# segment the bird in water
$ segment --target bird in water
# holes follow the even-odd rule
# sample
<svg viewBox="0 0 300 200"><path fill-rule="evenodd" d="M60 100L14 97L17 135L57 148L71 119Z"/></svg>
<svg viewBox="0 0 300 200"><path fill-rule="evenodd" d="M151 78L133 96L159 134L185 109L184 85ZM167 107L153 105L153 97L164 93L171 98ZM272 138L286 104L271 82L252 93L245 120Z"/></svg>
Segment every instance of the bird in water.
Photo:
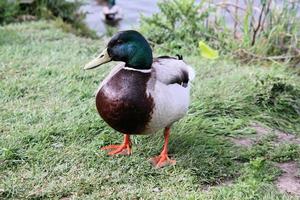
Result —
<svg viewBox="0 0 300 200"><path fill-rule="evenodd" d="M121 9L116 5L116 1L114 0L107 0L106 4L103 7L102 11L104 16L104 20L107 22L116 22L122 19Z"/></svg>
<svg viewBox="0 0 300 200"><path fill-rule="evenodd" d="M130 137L132 135L153 134L159 130L164 128L164 144L162 152L157 156L150 159L151 163L157 168L169 165L173 165L177 162L169 158L168 153L168 143L172 124L185 116L188 110L190 91L190 82L195 76L194 70L182 60L182 56L174 57L164 56L153 58L152 50L148 42L139 32L132 30L118 32L110 41L107 46L101 54L89 63L85 65L84 69L92 69L111 61L119 61L123 62L113 68L107 77L103 80L98 89L96 95L96 106L100 115L107 124L117 131L124 134L124 139L122 144L118 145L111 145L103 147L100 149L109 151L108 155L115 155L119 154L128 155L132 153L131 147L132 145Z"/></svg>

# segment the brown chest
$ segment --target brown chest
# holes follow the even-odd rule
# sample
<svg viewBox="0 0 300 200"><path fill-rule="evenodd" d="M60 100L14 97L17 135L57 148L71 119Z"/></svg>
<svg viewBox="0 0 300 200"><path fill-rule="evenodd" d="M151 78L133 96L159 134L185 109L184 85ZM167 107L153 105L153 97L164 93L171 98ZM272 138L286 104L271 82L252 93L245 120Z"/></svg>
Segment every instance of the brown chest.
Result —
<svg viewBox="0 0 300 200"><path fill-rule="evenodd" d="M99 91L96 97L96 103L97 109L100 115L111 127L120 132L128 134L141 134L145 129L148 123L151 119L151 115L153 111L154 106L152 97L146 94L146 89L147 83L150 77L150 73L142 73L140 72L122 69L111 78Z"/></svg>

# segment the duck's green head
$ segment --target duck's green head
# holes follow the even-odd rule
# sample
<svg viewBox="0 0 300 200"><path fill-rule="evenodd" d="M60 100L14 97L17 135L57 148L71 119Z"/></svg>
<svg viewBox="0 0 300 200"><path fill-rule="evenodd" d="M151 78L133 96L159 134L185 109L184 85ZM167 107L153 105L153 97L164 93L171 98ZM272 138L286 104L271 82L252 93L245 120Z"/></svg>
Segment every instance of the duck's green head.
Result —
<svg viewBox="0 0 300 200"><path fill-rule="evenodd" d="M150 46L146 40L139 32L132 30L122 31L118 33L112 38L108 44L106 49L96 58L87 64L84 69L90 69L95 68L105 63L112 61L122 61L126 63L126 67L137 69L150 69L152 65L153 58L152 53Z"/></svg>

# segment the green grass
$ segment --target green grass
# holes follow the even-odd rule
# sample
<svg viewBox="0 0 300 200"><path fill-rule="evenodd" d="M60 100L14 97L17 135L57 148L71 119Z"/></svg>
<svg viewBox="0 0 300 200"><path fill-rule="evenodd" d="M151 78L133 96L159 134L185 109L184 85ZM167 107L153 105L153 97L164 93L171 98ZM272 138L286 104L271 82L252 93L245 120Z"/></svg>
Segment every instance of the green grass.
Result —
<svg viewBox="0 0 300 200"><path fill-rule="evenodd" d="M299 110L300 106L300 80L294 73L281 66L250 66L240 65L221 57L218 61L208 61L195 56L184 56L187 62L195 68L197 73L192 92L192 102L189 114L173 126L170 142L170 150L178 165L157 170L152 168L147 160L161 151L163 140L162 133L151 136L133 136L133 155L129 157L109 157L98 148L104 145L122 142L122 135L109 128L98 116L95 106L94 93L99 83L107 74L113 64L105 65L100 69L87 72L83 70L83 65L104 48L105 41L80 38L57 29L53 22L36 22L11 25L0 27L0 182L0 198L25 199L60 199L65 197L77 199L193 199L294 199L290 195L278 193L272 181L281 173L274 165L274 161L300 160L300 147L290 144L275 146L267 139L249 148L236 147L231 141L231 137L254 135L254 130L249 127L251 123L258 122L299 136L300 130ZM217 185L229 180L233 182L229 185ZM163 51L156 50L156 54L163 54ZM205 190L209 185L211 190Z"/></svg>

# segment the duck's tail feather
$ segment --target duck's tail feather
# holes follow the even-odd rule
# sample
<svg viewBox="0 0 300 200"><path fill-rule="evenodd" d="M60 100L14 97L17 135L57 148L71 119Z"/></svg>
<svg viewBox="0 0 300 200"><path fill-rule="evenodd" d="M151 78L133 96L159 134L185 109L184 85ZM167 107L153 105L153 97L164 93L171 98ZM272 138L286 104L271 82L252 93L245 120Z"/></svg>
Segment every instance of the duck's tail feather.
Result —
<svg viewBox="0 0 300 200"><path fill-rule="evenodd" d="M183 60L183 56L179 54L176 54L176 55L178 58L178 60Z"/></svg>

